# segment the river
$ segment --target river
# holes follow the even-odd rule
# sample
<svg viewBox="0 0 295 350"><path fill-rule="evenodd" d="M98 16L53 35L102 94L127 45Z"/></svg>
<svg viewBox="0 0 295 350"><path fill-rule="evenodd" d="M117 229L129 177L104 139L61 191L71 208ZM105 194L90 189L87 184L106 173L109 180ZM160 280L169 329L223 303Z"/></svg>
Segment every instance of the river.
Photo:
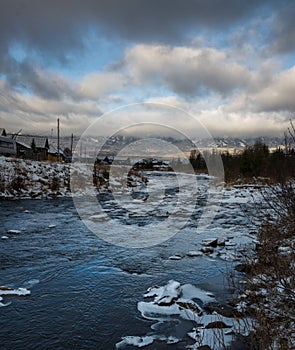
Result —
<svg viewBox="0 0 295 350"><path fill-rule="evenodd" d="M14 288L24 287L32 291L29 296L6 296L3 300L11 304L0 308L0 341L2 350L21 349L114 349L122 336L148 334L152 321L143 318L137 309L137 302L143 299L143 294L151 285L162 285L172 279L184 284L189 283L215 294L218 301L224 302L229 296L229 292L224 283L224 273L228 267L228 262L216 257L205 255L190 257L186 255L188 251L201 249L200 240L197 236L193 220L175 235L168 240L151 247L141 248L123 248L106 242L92 233L84 224L78 214L71 198L59 198L50 200L13 200L1 201L0 222L0 284ZM238 190L227 192L219 213L211 226L214 234L218 228L222 235L245 237L250 231L249 224L239 205L247 202L237 195ZM187 320L173 330L174 335L184 339L177 344L169 345L169 349L184 349L186 340L186 333L191 326ZM145 349L166 349L168 345L159 343ZM169 257L179 253L183 259L170 261ZM6 234L10 229L22 231L17 234Z"/></svg>

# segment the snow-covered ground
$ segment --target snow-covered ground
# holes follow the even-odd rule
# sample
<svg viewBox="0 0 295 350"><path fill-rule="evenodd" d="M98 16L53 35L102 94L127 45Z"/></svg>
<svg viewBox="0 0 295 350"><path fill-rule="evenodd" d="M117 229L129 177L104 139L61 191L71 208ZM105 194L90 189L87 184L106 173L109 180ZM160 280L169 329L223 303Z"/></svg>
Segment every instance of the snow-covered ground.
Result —
<svg viewBox="0 0 295 350"><path fill-rule="evenodd" d="M50 198L54 196L69 196L69 165L56 163L16 159L12 158L0 157L0 197L12 199L19 198L37 198Z"/></svg>

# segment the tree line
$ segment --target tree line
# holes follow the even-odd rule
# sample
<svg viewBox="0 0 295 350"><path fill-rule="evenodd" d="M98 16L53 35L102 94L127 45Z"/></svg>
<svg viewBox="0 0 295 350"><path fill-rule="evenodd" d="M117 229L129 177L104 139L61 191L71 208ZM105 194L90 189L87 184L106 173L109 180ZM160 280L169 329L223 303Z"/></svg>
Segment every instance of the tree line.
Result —
<svg viewBox="0 0 295 350"><path fill-rule="evenodd" d="M207 164L209 160L214 161L214 157L221 156L224 168L225 180L227 182L233 182L239 180L250 180L254 179L259 180L267 180L273 182L285 182L295 177L295 153L294 148L290 146L290 142L287 147L280 148L279 146L275 151L270 152L269 147L258 138L253 146L247 146L240 154L233 154L226 152L219 154L215 151L209 153L203 154L194 149L191 151L189 159L192 166L195 172L207 172Z"/></svg>

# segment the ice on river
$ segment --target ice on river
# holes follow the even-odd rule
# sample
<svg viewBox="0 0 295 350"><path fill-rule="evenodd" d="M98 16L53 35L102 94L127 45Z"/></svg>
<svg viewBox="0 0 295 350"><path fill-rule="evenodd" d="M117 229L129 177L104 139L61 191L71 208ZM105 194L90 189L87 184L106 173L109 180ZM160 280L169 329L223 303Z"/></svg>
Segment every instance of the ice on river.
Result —
<svg viewBox="0 0 295 350"><path fill-rule="evenodd" d="M136 347L140 347L151 344L156 340L169 344L169 338L173 338L175 342L181 341L172 334L156 334L160 324L170 323L173 319L177 320L182 319L192 322L192 328L187 335L197 342L189 348L198 349L198 347L206 345L213 349L223 349L222 345L229 345L233 338L235 329L242 329L238 319L222 316L216 312L210 313L206 312L203 306L207 303L216 300L213 294L189 284L181 285L178 281L170 280L166 285L150 287L144 295L144 298L150 298L150 301L142 301L138 302L138 310L143 318L157 322L150 327L154 333L150 332L145 336L130 336L122 337L122 341L118 342L116 347L122 349L127 349L126 345L131 345Z"/></svg>
<svg viewBox="0 0 295 350"><path fill-rule="evenodd" d="M7 287L0 286L0 295L8 295L25 296L31 294L31 293L28 289L24 288L20 288L14 289Z"/></svg>

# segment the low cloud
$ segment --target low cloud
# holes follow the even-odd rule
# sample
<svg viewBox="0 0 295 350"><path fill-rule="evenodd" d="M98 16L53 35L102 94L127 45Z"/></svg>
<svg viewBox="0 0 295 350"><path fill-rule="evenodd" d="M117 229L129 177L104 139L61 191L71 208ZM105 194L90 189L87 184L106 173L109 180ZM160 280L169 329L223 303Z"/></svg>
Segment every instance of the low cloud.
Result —
<svg viewBox="0 0 295 350"><path fill-rule="evenodd" d="M78 84L79 95L85 98L95 100L108 93L113 93L121 89L124 85L124 77L122 73L116 72L95 72L85 75L82 80Z"/></svg>
<svg viewBox="0 0 295 350"><path fill-rule="evenodd" d="M250 83L251 75L247 68L233 61L224 51L211 48L174 47L157 45L137 45L128 50L125 56L125 63L131 76L136 84L143 85L147 83L164 86L176 93L191 96L197 94L207 93L211 91L219 92L221 94L226 94L231 91L239 88L244 87Z"/></svg>
<svg viewBox="0 0 295 350"><path fill-rule="evenodd" d="M55 129L57 117L62 121L63 132L68 134L72 132L79 133L83 132L85 128L90 124L92 120L99 117L102 113L96 102L86 101L74 101L69 99L59 100L50 100L33 95L24 95L11 89L11 88L5 81L0 79L0 125L5 127L9 132L15 132L21 129L25 132L30 133L44 133L49 135L51 128Z"/></svg>
<svg viewBox="0 0 295 350"><path fill-rule="evenodd" d="M262 90L250 98L255 107L256 105L258 110L263 111L287 111L295 113L295 98L294 100L295 92L295 65L292 68L275 75L270 84L261 89Z"/></svg>

